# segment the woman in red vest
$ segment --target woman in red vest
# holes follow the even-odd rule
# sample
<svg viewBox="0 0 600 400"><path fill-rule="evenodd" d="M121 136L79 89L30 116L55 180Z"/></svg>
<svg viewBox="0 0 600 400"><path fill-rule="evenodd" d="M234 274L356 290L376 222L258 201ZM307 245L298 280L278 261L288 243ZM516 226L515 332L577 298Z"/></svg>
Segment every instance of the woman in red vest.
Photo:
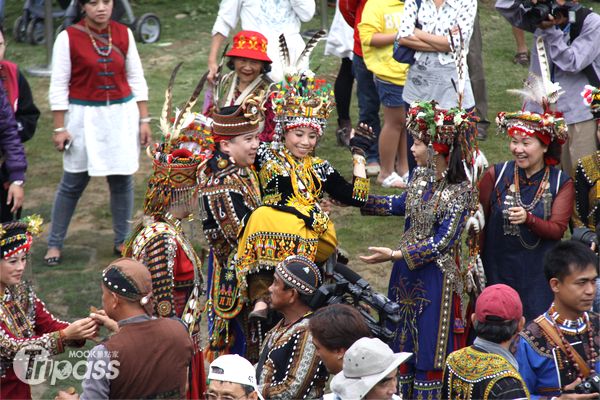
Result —
<svg viewBox="0 0 600 400"><path fill-rule="evenodd" d="M150 120L147 108L148 91L141 63L132 33L127 27L110 19L113 6L113 0L78 0L84 11L84 18L58 35L54 44L52 73L49 96L54 123L53 141L57 150L63 152L63 176L57 191L52 213L52 224L45 261L50 266L60 263L64 238L77 203L91 176L106 176L110 188L111 208L113 223L115 253L120 254L123 243L129 232L133 208L133 174L138 170L140 145L146 146L151 139Z"/></svg>

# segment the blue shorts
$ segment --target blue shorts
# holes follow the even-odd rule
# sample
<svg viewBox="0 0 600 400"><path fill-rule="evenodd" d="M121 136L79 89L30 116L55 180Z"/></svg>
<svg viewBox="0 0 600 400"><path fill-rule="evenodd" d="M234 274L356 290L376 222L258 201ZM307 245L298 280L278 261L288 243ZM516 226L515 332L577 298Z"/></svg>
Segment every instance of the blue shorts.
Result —
<svg viewBox="0 0 600 400"><path fill-rule="evenodd" d="M375 83L381 103L386 107L403 107L405 103L402 98L404 86L397 85L375 78Z"/></svg>

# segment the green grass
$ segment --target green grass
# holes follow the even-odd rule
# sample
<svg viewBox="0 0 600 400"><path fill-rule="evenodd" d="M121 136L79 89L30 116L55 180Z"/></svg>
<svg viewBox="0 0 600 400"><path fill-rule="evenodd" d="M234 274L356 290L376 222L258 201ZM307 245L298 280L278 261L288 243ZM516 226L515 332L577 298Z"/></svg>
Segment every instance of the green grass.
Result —
<svg viewBox="0 0 600 400"><path fill-rule="evenodd" d="M64 264L51 270L41 264L45 250L45 236L37 240L32 258L34 280L39 294L57 316L69 320L87 315L90 305L101 306L99 272L115 257L112 253L112 235L107 186L104 179L94 178L80 201L64 250ZM160 42L152 45L138 45L150 90L149 108L153 115L159 115L165 87L171 71L178 62L184 61L175 86L175 100L184 102L205 69L210 40L210 33L218 7L217 0L139 0L132 3L135 15L153 11L160 17L163 29ZM527 69L512 63L515 47L509 24L495 11L490 0L479 1L484 46L484 61L488 91L489 113L488 118L493 122L497 111L518 109L520 100L506 94L506 88L518 88L527 74ZM47 98L49 79L28 77L38 106L43 111L36 135L26 146L29 165L27 179L25 213L39 213L49 222L54 192L62 174L62 160L51 144L52 125ZM364 254L369 245L395 246L403 229L403 219L375 217L363 218L356 209L342 208L334 210L332 218L336 225L341 246L350 253L352 266L366 276L377 289L386 290L390 264L368 267L358 261L357 255ZM15 43L10 34L12 23L21 12L22 2L8 1L6 7L6 33L8 44L6 58L18 63L23 70L46 62L45 47ZM351 175L351 159L347 151L335 146L335 114L317 153L330 160L346 177ZM509 158L506 139L495 135L491 126L488 141L479 144L491 163ZM320 44L313 54L312 67L320 65L319 73L333 84L339 65L339 59L322 56L324 45ZM146 157L142 156L142 165L136 176L136 208L141 210L150 164ZM75 385L79 390L78 382L72 381L58 383L56 388L40 386L34 388L34 398L53 398L57 389ZM194 241L204 247L199 220L193 223ZM310 23L304 24L303 29L320 27L320 16L316 15ZM356 96L353 94L351 114L355 122L357 113ZM373 182L372 191L376 193L394 193L382 189ZM333 10L329 9L329 21L333 20ZM158 129L154 129L154 137L158 138Z"/></svg>

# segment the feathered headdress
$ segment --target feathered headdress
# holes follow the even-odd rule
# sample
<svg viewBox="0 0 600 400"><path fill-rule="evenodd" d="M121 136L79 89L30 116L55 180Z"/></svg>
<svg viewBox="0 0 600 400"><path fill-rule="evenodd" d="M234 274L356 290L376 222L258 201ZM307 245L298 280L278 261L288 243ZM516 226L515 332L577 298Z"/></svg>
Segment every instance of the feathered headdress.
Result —
<svg viewBox="0 0 600 400"><path fill-rule="evenodd" d="M274 85L271 98L276 124L276 133L280 135L286 130L296 127L304 126L312 128L321 136L324 131L329 115L334 106L332 86L323 79L317 79L311 69L302 69L303 65L307 64L311 53L321 39L325 36L326 32L321 30L312 37L296 61L292 65L284 34L279 37L280 54L285 76L283 81Z"/></svg>
<svg viewBox="0 0 600 400"><path fill-rule="evenodd" d="M543 108L543 114L528 111L506 112L499 112L496 119L499 131L506 133L510 136L525 136L536 137L546 145L555 141L562 145L566 140L568 136L568 131L566 123L561 113L553 111L549 108L552 103L557 101L558 97L561 93L560 86L551 82L545 84L543 79L531 73L524 85L524 89L514 90L509 90L509 92L518 94L525 100L534 102ZM552 164L553 160L545 160Z"/></svg>
<svg viewBox="0 0 600 400"><path fill-rule="evenodd" d="M207 77L205 73L182 109L175 112L175 116L171 119L172 109L172 91L176 75L182 63L173 70L165 95L165 99L160 120L160 127L163 137L163 141L147 148L147 153L153 160L153 173L149 180L144 206L144 214L149 215L162 215L172 206L176 204L189 203L197 186L197 173L214 150L214 141L212 137L212 120L192 111L203 88Z"/></svg>

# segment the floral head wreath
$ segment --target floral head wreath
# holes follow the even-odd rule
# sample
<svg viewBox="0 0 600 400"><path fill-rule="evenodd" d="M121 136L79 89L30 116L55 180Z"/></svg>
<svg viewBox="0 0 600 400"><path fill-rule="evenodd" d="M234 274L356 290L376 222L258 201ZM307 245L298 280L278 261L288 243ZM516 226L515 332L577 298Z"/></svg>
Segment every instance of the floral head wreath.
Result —
<svg viewBox="0 0 600 400"><path fill-rule="evenodd" d="M551 82L544 82L544 80L536 75L530 74L529 79L525 81L523 89L509 90L509 92L520 95L524 100L532 102L542 107L543 113L537 113L523 110L514 112L502 112L498 113L496 120L498 127L498 131L512 137L516 136L525 137L537 137L544 145L549 145L554 142L560 145L564 144L568 137L568 129L562 113L550 110L550 105L556 102L562 91L559 84ZM546 154L545 159L546 164L555 165L559 162L550 155Z"/></svg>
<svg viewBox="0 0 600 400"><path fill-rule="evenodd" d="M203 76L193 93L182 109L175 112L175 116L171 119L172 109L172 89L177 72L183 63L180 63L173 71L166 93L166 97L161 116L160 125L163 136L163 141L147 148L147 153L153 160L153 173L149 180L144 206L144 214L149 215L163 215L172 205L190 202L197 187L197 177L198 171L212 154L214 150L214 140L212 136L212 120L200 114L191 112L206 81L207 73Z"/></svg>
<svg viewBox="0 0 600 400"><path fill-rule="evenodd" d="M275 132L280 136L285 131L299 127L308 127L315 130L320 137L325 130L328 117L334 106L332 86L323 79L317 79L311 69L302 69L303 65L308 62L311 52L327 32L319 31L309 40L306 46L294 64L290 64L289 53L284 34L279 37L280 54L285 74L283 81L274 85L271 98L276 123Z"/></svg>
<svg viewBox="0 0 600 400"><path fill-rule="evenodd" d="M7 258L19 253L23 252L27 253L30 249L33 237L38 235L42 229L43 219L38 215L30 215L18 221L9 222L5 223L0 226L0 254L2 259Z"/></svg>
<svg viewBox="0 0 600 400"><path fill-rule="evenodd" d="M466 137L470 135L477 121L477 117L463 109L455 108L448 110L439 108L436 101L414 103L408 111L407 120L407 126L410 132L415 138L433 146L436 151L447 154L457 135L461 135ZM470 143L470 139L465 142Z"/></svg>
<svg viewBox="0 0 600 400"><path fill-rule="evenodd" d="M589 106L594 117L596 119L600 120L600 88L596 88L590 85L586 85L583 90L581 94L585 105Z"/></svg>

